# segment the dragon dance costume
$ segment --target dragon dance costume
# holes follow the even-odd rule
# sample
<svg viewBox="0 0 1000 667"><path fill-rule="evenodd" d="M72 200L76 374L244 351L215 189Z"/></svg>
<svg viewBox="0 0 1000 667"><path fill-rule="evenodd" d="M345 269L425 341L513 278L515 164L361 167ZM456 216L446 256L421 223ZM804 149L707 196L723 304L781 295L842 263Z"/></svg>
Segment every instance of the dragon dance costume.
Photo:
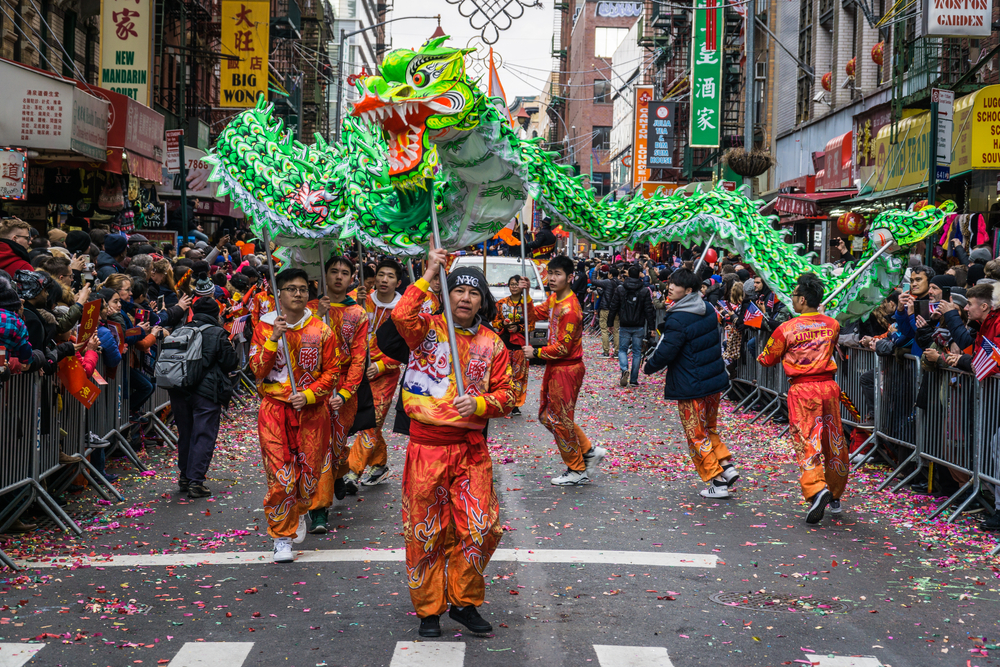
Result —
<svg viewBox="0 0 1000 667"><path fill-rule="evenodd" d="M500 335L506 346L510 356L512 372L512 384L515 394L515 406L519 408L524 405L526 397L528 374L528 361L523 348L527 344L524 322L524 299L527 299L529 321L527 331L533 330L535 324L534 305L531 296L522 291L522 297L515 302L512 296L501 298L497 303L497 316L493 323L493 327ZM512 332L507 329L508 325L515 325L518 329Z"/></svg>
<svg viewBox="0 0 1000 667"><path fill-rule="evenodd" d="M327 398L337 385L341 362L335 334L307 308L302 320L288 326L285 336L289 347L297 388L307 397L308 405L297 411L288 402L292 396L287 355L282 341L270 341L277 312L265 314L254 330L250 353L250 367L258 382L258 390L262 398L258 418L258 430L268 489L264 501L269 535L274 538L295 536L300 516L307 512L317 493L325 449L330 439L330 423Z"/></svg>
<svg viewBox="0 0 1000 667"><path fill-rule="evenodd" d="M348 462L351 471L360 476L367 466L385 466L387 462L387 445L382 433L382 429L398 383L400 372L400 364L382 353L377 344L376 333L379 327L391 318L392 310L401 298L396 294L391 302L385 304L377 299L377 295L373 292L367 296L365 306L370 363L375 364L377 368L377 374L370 382L374 404L376 427L358 433L351 448Z"/></svg>
<svg viewBox="0 0 1000 667"><path fill-rule="evenodd" d="M403 380L402 401L410 422L410 436L402 482L402 505L408 586L414 608L419 618L443 614L449 601L458 607L479 606L484 602L485 588L483 573L502 535L498 500L493 486L492 463L482 430L489 418L501 416L512 408L514 399L510 380L509 357L500 337L477 321L470 329L456 327L459 363L463 371L467 395L476 397L475 413L463 418L452 404L458 395L451 371L447 325L444 316L420 313L429 286L422 278L409 287L392 311L392 318L412 353ZM454 520L456 544L446 555L444 529Z"/></svg>
<svg viewBox="0 0 1000 667"><path fill-rule="evenodd" d="M585 469L584 455L591 450L591 441L574 421L575 407L585 373L582 342L582 312L579 302L571 291L568 296L558 301L555 293L551 293L544 304L533 308L536 320L548 319L548 345L537 349L538 358L546 360L546 369L543 378L540 397L539 420L553 435L562 459L570 470L581 471Z"/></svg>
<svg viewBox="0 0 1000 667"><path fill-rule="evenodd" d="M840 414L840 388L834 379L837 368L833 356L840 329L838 322L827 316L813 312L805 313L782 324L777 328L757 361L772 367L781 360L790 384L787 398L790 427L800 472L800 482L804 497L809 499L826 487L835 501L840 499L848 480L848 449L844 438Z"/></svg>
<svg viewBox="0 0 1000 667"><path fill-rule="evenodd" d="M334 495L334 482L348 472L348 459L350 452L347 442L348 434L354 423L358 408L357 391L365 372L366 360L366 341L368 322L364 309L348 296L343 302L331 304L328 315L328 323L335 336L340 354L339 382L335 394L330 395L330 402L338 395L344 400L338 410L330 406L331 440L323 463L319 489L311 509L321 509L331 506ZM310 306L318 306L318 301L313 301Z"/></svg>

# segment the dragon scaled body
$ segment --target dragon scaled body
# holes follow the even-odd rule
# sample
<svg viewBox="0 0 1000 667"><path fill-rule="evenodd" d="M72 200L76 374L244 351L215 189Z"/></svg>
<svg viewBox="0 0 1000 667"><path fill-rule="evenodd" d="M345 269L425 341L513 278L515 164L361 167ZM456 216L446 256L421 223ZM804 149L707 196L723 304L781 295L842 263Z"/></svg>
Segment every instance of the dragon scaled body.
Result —
<svg viewBox="0 0 1000 667"><path fill-rule="evenodd" d="M430 40L417 50L395 50L387 54L378 73L357 83L361 97L343 124L340 143L329 145L318 135L314 146L292 140L264 101L234 117L219 137L213 154L206 159L214 165L212 179L251 217L257 234L265 226L274 240L283 245L312 247L323 238L334 241L358 238L365 245L398 255L420 255L431 237L430 204L436 205L443 244L451 249L465 247L492 237L520 211L528 195L562 224L601 244L630 244L641 241L680 241L690 245L707 243L714 231L717 245L741 254L787 304L799 274L808 270L817 273L830 291L840 285L849 273L827 264L815 266L813 254L801 254L801 246L788 244L771 219L757 212L764 202L752 201L742 192L716 191L622 200L595 199L582 176L573 176L571 167L556 163L557 154L544 151L540 139L521 140L495 105L465 73L464 50L444 47L445 37ZM888 231L900 248L881 257L826 308L842 319L865 317L900 280L905 267L900 252L940 228L953 205L949 201L943 208L928 207L919 212L889 211L880 214L870 226ZM433 178L433 194L425 184ZM872 256L868 249L858 261Z"/></svg>

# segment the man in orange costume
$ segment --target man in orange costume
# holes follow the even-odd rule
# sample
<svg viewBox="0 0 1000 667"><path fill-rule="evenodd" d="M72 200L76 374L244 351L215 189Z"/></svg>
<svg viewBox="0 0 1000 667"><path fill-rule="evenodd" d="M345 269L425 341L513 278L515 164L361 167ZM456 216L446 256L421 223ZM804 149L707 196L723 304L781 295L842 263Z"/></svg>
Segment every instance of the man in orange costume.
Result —
<svg viewBox="0 0 1000 667"><path fill-rule="evenodd" d="M250 367L258 382L258 389L262 398L258 416L258 431L268 487L264 502L269 535L274 539L274 562L293 562L292 541L301 542L306 533L305 516L316 495L326 445L331 437L327 398L336 386L340 369L340 352L333 332L306 307L309 291L306 273L300 269L287 269L276 277L283 317L273 311L263 316L253 335L250 353ZM289 357L294 374L297 391L293 392L289 376ZM287 355L282 333L291 353Z"/></svg>
<svg viewBox="0 0 1000 667"><path fill-rule="evenodd" d="M365 297L365 309L368 320L368 343L370 359L366 373L371 385L375 413L376 427L359 432L351 448L349 461L351 481L366 486L375 486L390 472L387 463L387 445L382 433L382 429L397 386L400 373L400 364L382 353L377 346L376 333L381 325L391 319L391 314L400 297L396 290L402 279L402 266L393 259L383 259L376 268L375 292Z"/></svg>
<svg viewBox="0 0 1000 667"><path fill-rule="evenodd" d="M346 294L354 275L354 263L346 257L334 256L325 263L326 295L313 304L320 313L326 315L325 319L337 338L341 365L337 390L329 398L332 436L328 454L325 458L320 479L319 490L311 507L309 532L319 534L327 533L327 510L335 497L340 501L349 492L357 493L357 484L349 485L345 476L348 471L347 462L350 450L346 443L357 412L357 391L364 375L367 345L367 318L363 308Z"/></svg>
<svg viewBox="0 0 1000 667"><path fill-rule="evenodd" d="M528 374L528 361L523 349L527 342L527 332L532 330L535 324L534 305L528 291L521 288L521 276L515 275L508 280L510 295L497 301L497 317L493 323L493 328L498 331L507 348L511 359L512 381L516 399L511 415L520 415L520 407L524 405L526 397ZM528 328L524 327L525 309L525 301L527 302Z"/></svg>
<svg viewBox="0 0 1000 667"><path fill-rule="evenodd" d="M567 470L562 474L551 479L551 485L564 486L587 484L596 474L607 452L603 448L592 446L590 440L574 422L575 407L585 372L582 343L582 309L571 288L574 265L568 257L559 254L547 264L547 277L550 293L545 303L533 309L536 320L548 319L548 344L541 348L532 348L531 358L546 360L546 366L540 396L539 421L552 433ZM531 287L527 279L521 278L521 287L526 291Z"/></svg>
<svg viewBox="0 0 1000 667"><path fill-rule="evenodd" d="M465 390L460 396L452 372L448 331L445 316L420 313L431 280L447 257L445 250L435 249L430 252L424 277L408 288L392 312L392 319L411 352L403 383L402 401L410 423L410 436L402 482L402 505L407 573L411 600L421 622L419 632L422 637L441 636L439 618L451 601L449 616L477 634L492 632L492 626L480 616L476 608L484 602L485 588L483 573L502 535L497 496L493 485L492 464L483 433L487 420L507 413L513 404L508 352L497 334L484 325L495 317L495 307L484 275L476 268L462 268L448 275L449 293ZM454 521L457 544L446 555L443 529Z"/></svg>
<svg viewBox="0 0 1000 667"><path fill-rule="evenodd" d="M840 414L840 389L834 378L838 366L833 358L840 328L836 320L817 312L825 289L816 274L806 273L799 277L797 286L792 295L792 306L799 316L780 325L775 331L758 358L759 363L771 367L782 361L790 385L787 398L790 424L797 462L801 470L800 481L803 494L810 506L806 518L807 523L816 524L821 520L828 503L834 515L842 512L840 499L848 480L848 449L844 439Z"/></svg>

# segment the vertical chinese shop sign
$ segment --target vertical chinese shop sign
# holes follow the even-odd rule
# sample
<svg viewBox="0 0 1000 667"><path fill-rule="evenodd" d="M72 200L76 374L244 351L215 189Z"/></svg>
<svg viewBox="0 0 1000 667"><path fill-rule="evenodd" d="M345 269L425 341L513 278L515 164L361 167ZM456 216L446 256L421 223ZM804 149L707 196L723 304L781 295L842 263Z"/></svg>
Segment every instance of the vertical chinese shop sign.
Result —
<svg viewBox="0 0 1000 667"><path fill-rule="evenodd" d="M221 63L220 106L230 108L248 108L254 106L260 93L267 96L268 74L268 55L270 12L270 2L266 0L223 0L221 24L221 53L228 58Z"/></svg>
<svg viewBox="0 0 1000 667"><path fill-rule="evenodd" d="M721 8L715 0L694 0L694 13L695 19L692 39L690 147L718 147L720 143L722 70L723 64L723 38L724 20Z"/></svg>
<svg viewBox="0 0 1000 667"><path fill-rule="evenodd" d="M649 104L653 98L653 86L638 85L635 90L634 120L632 156L632 181L633 189L638 189L641 184L650 180L651 172L648 162L649 122Z"/></svg>
<svg viewBox="0 0 1000 667"><path fill-rule="evenodd" d="M101 0L100 87L122 94L146 106L150 106L150 82L153 24L153 0Z"/></svg>

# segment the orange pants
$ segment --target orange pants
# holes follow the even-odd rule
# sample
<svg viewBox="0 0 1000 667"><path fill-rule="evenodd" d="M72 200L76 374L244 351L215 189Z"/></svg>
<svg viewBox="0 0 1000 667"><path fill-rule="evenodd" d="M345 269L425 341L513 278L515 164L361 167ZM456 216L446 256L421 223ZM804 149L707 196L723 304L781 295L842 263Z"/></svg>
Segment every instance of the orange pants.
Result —
<svg viewBox="0 0 1000 667"><path fill-rule="evenodd" d="M350 450L346 445L349 430L353 425L357 410L357 398L356 393L337 410L329 409L330 435L327 440L329 444L326 448L319 481L319 488L310 509L321 509L331 506L334 498L334 484L335 480L344 476L349 469L347 461Z"/></svg>
<svg viewBox="0 0 1000 667"><path fill-rule="evenodd" d="M265 515L268 522L268 534L274 538L295 536L300 514L306 514L317 494L325 446L330 438L330 422L326 403L308 405L299 412L284 402L265 397L261 401L258 419L258 432L268 488L264 500Z"/></svg>
<svg viewBox="0 0 1000 667"><path fill-rule="evenodd" d="M840 498L847 484L849 470L848 461L848 448L844 438L840 414L840 389L835 381L828 381L792 384L788 392L788 406L790 426L797 462L800 468L800 482L804 498L809 499L826 486L835 500Z"/></svg>
<svg viewBox="0 0 1000 667"><path fill-rule="evenodd" d="M377 466L385 466L387 462L387 445L382 433L382 429L397 388L400 371L396 369L377 376L370 384L373 396L376 425L374 429L366 429L357 435L350 450L348 462L350 470L360 475L368 465Z"/></svg>
<svg viewBox="0 0 1000 667"><path fill-rule="evenodd" d="M702 480L706 482L723 473L719 462L730 458L731 454L722 441L718 433L717 421L721 392L701 398L677 401L681 422L687 439L692 460Z"/></svg>
<svg viewBox="0 0 1000 667"><path fill-rule="evenodd" d="M485 597L484 570L498 544L502 533L497 496L493 487L492 464L482 433L458 428L424 425L414 420L411 424L410 438L402 481L402 513L406 551L407 580L414 609L420 618L445 613L448 601L457 606L482 605ZM448 540L449 526L453 522L455 540ZM454 544L449 551L447 541Z"/></svg>
<svg viewBox="0 0 1000 667"><path fill-rule="evenodd" d="M568 468L575 471L582 471L586 468L583 456L592 448L588 438L574 421L575 406L585 373L583 361L575 363L563 364L548 364L544 373L540 397L539 420L553 435L561 456Z"/></svg>
<svg viewBox="0 0 1000 667"><path fill-rule="evenodd" d="M512 388L516 396L515 406L520 407L524 405L526 398L529 365L523 349L518 349L514 350L509 350L510 363L512 371Z"/></svg>

